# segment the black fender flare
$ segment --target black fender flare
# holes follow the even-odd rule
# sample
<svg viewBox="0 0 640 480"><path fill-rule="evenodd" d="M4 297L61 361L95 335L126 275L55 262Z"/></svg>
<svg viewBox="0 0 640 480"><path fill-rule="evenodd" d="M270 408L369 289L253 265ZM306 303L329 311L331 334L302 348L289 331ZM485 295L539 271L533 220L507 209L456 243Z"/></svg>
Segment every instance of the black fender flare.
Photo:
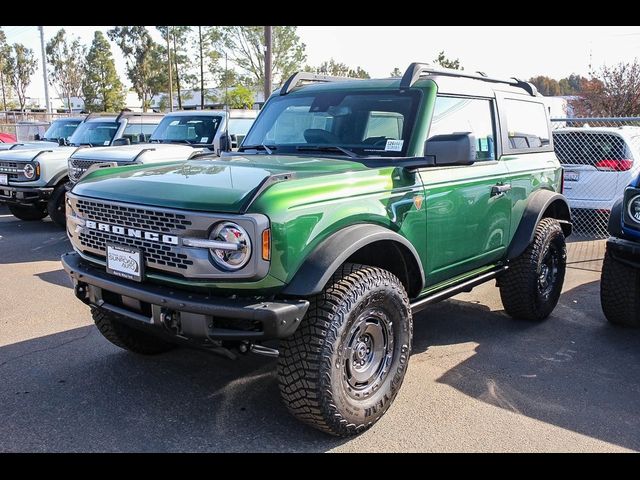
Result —
<svg viewBox="0 0 640 480"><path fill-rule="evenodd" d="M612 236L617 237L624 237L624 234L622 230L623 217L622 213L623 203L624 197L620 197L614 204L611 209L607 227L608 231Z"/></svg>
<svg viewBox="0 0 640 480"><path fill-rule="evenodd" d="M290 282L281 293L288 296L304 297L319 294L331 278L331 277L346 260L359 250L366 246L379 241L393 241L401 245L411 252L420 271L421 290L424 286L424 272L420 258L413 245L405 238L393 231L378 225L370 224L356 224L344 228L334 233L320 243L316 249L307 257Z"/></svg>
<svg viewBox="0 0 640 480"><path fill-rule="evenodd" d="M68 172L69 171L65 170L57 174L47 183L47 187L57 187L59 183L66 183L66 182L68 178Z"/></svg>
<svg viewBox="0 0 640 480"><path fill-rule="evenodd" d="M560 193L548 190L539 190L531 195L507 252L507 258L510 260L517 257L524 252L528 245L532 242L535 232L536 227L543 217L550 217L555 218L560 221L565 237L567 237L571 234L572 228L569 204L565 196ZM551 207L552 210L549 215L545 215Z"/></svg>

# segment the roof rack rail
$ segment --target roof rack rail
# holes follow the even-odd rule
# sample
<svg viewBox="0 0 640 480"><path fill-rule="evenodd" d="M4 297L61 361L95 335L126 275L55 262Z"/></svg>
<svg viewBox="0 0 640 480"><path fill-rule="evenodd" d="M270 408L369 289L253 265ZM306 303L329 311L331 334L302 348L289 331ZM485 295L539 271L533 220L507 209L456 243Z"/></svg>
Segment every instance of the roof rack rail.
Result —
<svg viewBox="0 0 640 480"><path fill-rule="evenodd" d="M281 95L285 95L295 88L301 81L316 82L329 82L351 80L362 80L357 78L323 75L315 74L308 72L297 72L289 77L289 78L282 86L279 93Z"/></svg>
<svg viewBox="0 0 640 480"><path fill-rule="evenodd" d="M429 73L437 75L476 79L493 83L502 83L521 88L531 95L536 97L537 91L535 86L529 82L524 81L513 77L509 79L501 79L488 77L483 72L471 73L466 73L463 71L440 67L429 64L414 62L408 67L403 76L400 83L400 88L409 88L425 73Z"/></svg>

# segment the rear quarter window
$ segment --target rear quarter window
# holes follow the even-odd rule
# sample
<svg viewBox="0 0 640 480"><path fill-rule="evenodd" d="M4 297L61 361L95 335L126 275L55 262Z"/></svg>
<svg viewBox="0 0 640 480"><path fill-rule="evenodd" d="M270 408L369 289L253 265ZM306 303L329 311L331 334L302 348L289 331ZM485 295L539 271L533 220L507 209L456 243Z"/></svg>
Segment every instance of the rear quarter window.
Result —
<svg viewBox="0 0 640 480"><path fill-rule="evenodd" d="M550 133L546 110L544 104L530 101L509 98L505 98L503 102L503 114L506 118L506 133L505 150L517 152L551 151L551 146Z"/></svg>

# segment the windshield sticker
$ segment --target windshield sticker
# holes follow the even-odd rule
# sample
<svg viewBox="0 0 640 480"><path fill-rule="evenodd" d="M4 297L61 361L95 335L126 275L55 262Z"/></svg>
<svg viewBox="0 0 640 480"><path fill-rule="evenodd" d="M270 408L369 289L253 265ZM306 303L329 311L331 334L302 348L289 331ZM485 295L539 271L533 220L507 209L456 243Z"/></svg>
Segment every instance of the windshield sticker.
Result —
<svg viewBox="0 0 640 480"><path fill-rule="evenodd" d="M209 138L205 136L206 137L201 137L200 143L207 143Z"/></svg>
<svg viewBox="0 0 640 480"><path fill-rule="evenodd" d="M107 147L110 143L110 141L104 141L103 145L107 145Z"/></svg>
<svg viewBox="0 0 640 480"><path fill-rule="evenodd" d="M404 140L390 140L390 139L386 141L385 151L392 151L397 152L402 151L403 144Z"/></svg>

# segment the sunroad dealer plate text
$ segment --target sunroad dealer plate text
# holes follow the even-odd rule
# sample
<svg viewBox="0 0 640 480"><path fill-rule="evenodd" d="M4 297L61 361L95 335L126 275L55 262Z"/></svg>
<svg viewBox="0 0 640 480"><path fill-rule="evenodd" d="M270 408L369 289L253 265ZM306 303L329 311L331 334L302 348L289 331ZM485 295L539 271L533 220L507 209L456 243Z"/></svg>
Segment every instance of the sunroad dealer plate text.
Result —
<svg viewBox="0 0 640 480"><path fill-rule="evenodd" d="M106 264L108 273L132 280L141 282L143 274L143 263L141 251L138 249L126 246L110 244L107 244L107 249Z"/></svg>

